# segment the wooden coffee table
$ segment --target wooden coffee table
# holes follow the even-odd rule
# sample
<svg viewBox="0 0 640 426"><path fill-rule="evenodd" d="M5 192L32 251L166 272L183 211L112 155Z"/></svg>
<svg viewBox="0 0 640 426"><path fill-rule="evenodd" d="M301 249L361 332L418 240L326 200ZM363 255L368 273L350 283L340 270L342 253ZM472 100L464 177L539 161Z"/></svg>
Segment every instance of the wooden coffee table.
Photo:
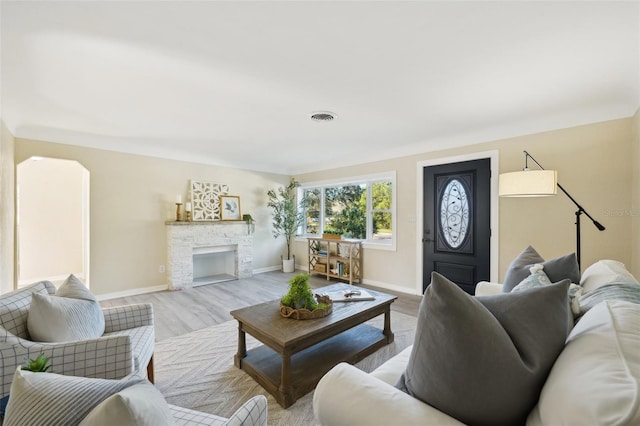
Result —
<svg viewBox="0 0 640 426"><path fill-rule="evenodd" d="M334 302L332 313L322 319L298 320L280 317L278 300L272 301L232 311L231 315L239 322L238 350L234 361L236 366L246 372L272 395L281 406L286 408L315 388L321 377L339 362L355 363L393 341L394 337L390 327L390 305L398 297L367 289L376 299L370 301ZM345 289L354 290L359 287L346 284L337 284L313 290L320 293ZM247 351L246 346L246 332L265 345ZM382 331L365 322L384 313L384 327Z"/></svg>

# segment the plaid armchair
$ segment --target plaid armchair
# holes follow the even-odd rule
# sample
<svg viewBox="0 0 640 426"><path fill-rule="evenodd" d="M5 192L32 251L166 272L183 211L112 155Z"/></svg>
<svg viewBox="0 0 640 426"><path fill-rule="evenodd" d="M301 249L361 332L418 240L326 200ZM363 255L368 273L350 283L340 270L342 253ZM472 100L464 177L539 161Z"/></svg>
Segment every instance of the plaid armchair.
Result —
<svg viewBox="0 0 640 426"><path fill-rule="evenodd" d="M153 321L153 308L151 304L129 305L103 309L105 320L105 332L101 337L89 340L54 343L31 342L27 327L27 318L33 293L55 295L55 287L51 282L42 281L0 296L0 399L5 398L9 393L13 377L17 367L24 364L27 359L35 358L41 353L51 359L51 366L48 371L54 373L92 378L120 379L136 371L143 373L146 365L146 374L153 383L153 357L155 337Z"/></svg>

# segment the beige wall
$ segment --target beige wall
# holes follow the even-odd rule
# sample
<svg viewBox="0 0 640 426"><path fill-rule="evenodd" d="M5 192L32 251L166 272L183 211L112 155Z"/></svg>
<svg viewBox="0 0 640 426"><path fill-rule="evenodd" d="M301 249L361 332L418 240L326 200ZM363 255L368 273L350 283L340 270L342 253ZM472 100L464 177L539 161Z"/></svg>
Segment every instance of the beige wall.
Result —
<svg viewBox="0 0 640 426"><path fill-rule="evenodd" d="M14 246L15 194L14 139L2 120L0 120L0 293L4 293L14 289L14 275L15 265Z"/></svg>
<svg viewBox="0 0 640 426"><path fill-rule="evenodd" d="M632 165L632 199L631 216L632 226L631 230L632 240L632 251L631 270L635 277L640 278L640 108L636 113L633 120Z"/></svg>
<svg viewBox="0 0 640 426"><path fill-rule="evenodd" d="M231 194L240 196L242 213L251 213L257 222L254 237L254 270L264 270L277 267L280 263L280 255L284 250L284 239L275 241L271 235L270 214L266 206L266 191L287 183L288 176L262 173L126 154L61 144L19 139L15 141L15 159L18 163L34 155L48 157L76 160L90 171L90 277L92 291L98 295L123 292L148 287L167 285L165 273L158 273L160 265L166 265L166 243L165 220L175 220L175 200L180 193L185 201L189 191L190 179L229 184Z"/></svg>
<svg viewBox="0 0 640 426"><path fill-rule="evenodd" d="M638 160L638 137L633 135L640 119L636 117L480 144L474 146L429 153L296 176L302 182L367 174L395 170L397 174L397 248L396 252L368 249L364 253L364 281L416 293L417 231L416 214L417 164L422 161L483 151L499 150L501 172L520 170L523 165L523 149L527 150L548 169L558 169L560 182L593 217L608 228L603 232L597 231L586 217L582 218L583 269L600 258L617 259L630 266L638 254L637 236L632 257L632 216L624 213L637 210L637 198L633 205L630 194L638 192L637 176ZM286 184L288 176L268 174L118 153L51 143L16 139L14 159L18 162L34 155L77 160L91 172L91 279L93 291L97 294L124 292L134 289L166 285L166 276L158 272L158 266L166 263L165 220L174 220L176 194L187 197L190 178L230 184L232 195L240 195L243 212L252 214L257 221L254 245L254 268L259 271L278 268L285 241L271 238L271 217L266 205L266 190ZM547 199L500 199L499 262L500 280L512 258L528 244L532 244L546 259L575 251L574 206L563 194ZM295 251L299 265L305 265L306 243L296 242Z"/></svg>
<svg viewBox="0 0 640 426"><path fill-rule="evenodd" d="M458 148L326 171L303 174L295 177L302 182L322 181L323 179L362 175L393 170L397 172L397 251L393 252L371 249L364 249L364 280L393 288L402 288L415 293L418 282L416 275L418 224L413 220L416 216L417 163L425 160L491 150L499 150L501 172L522 170L525 149L546 168L558 170L559 181L590 214L607 228L604 232L598 231L586 217L582 217L582 269L601 258L617 259L627 264L631 263L631 217L623 213L631 208L632 168L631 158L632 142L632 119L623 119ZM499 200L499 279L503 279L505 270L513 257L530 243L547 259L575 251L575 206L562 193L555 197L521 199L507 198ZM304 259L306 244L299 242L295 246L296 256Z"/></svg>

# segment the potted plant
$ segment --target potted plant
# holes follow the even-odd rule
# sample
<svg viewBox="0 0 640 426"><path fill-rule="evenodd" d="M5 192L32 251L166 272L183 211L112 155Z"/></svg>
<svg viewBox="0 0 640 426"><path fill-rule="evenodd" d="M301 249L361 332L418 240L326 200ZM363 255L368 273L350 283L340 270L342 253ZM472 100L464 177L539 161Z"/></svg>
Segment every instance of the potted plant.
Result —
<svg viewBox="0 0 640 426"><path fill-rule="evenodd" d="M34 372L45 372L51 367L48 365L50 358L41 353L34 359L30 359L26 361L25 365L20 368L23 370Z"/></svg>
<svg viewBox="0 0 640 426"><path fill-rule="evenodd" d="M271 190L267 191L268 199L268 205L273 211L273 234L274 238L285 236L287 247L287 257L282 259L284 272L293 272L295 269L295 258L291 253L291 242L297 231L304 221L303 211L299 211L296 201L296 189L301 185L292 178L286 187L280 187L277 191Z"/></svg>
<svg viewBox="0 0 640 426"><path fill-rule="evenodd" d="M247 226L248 234L250 235L254 233L255 229L255 221L251 215L252 214L243 214L242 216L242 220L246 222Z"/></svg>
<svg viewBox="0 0 640 426"><path fill-rule="evenodd" d="M329 230L325 230L323 233L323 238L326 239L342 239L342 232L338 231Z"/></svg>
<svg viewBox="0 0 640 426"><path fill-rule="evenodd" d="M314 295L309 283L309 274L304 273L293 276L289 281L290 287L288 293L283 296L280 302L280 312L283 317L299 319L307 319L324 317L332 312L332 303L330 298L325 295Z"/></svg>

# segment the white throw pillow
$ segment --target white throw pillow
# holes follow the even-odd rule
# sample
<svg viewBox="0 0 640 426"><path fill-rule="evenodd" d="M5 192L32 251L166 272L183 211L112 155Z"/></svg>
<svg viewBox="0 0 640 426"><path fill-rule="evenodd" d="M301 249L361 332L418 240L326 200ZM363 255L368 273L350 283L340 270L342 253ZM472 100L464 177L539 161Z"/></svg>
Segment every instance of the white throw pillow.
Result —
<svg viewBox="0 0 640 426"><path fill-rule="evenodd" d="M527 426L549 425L640 425L640 393L637 388L640 378L640 335L638 327L640 323L640 305L624 301L610 300L598 304L586 313L578 322L567 339L567 344L555 363L544 385L537 405L527 419Z"/></svg>
<svg viewBox="0 0 640 426"><path fill-rule="evenodd" d="M91 411L80 424L80 426L102 426L106 425L129 426L149 426L174 425L173 417L166 401L160 392L149 382L145 381L129 387L107 398Z"/></svg>
<svg viewBox="0 0 640 426"><path fill-rule="evenodd" d="M27 327L32 341L42 342L60 342L84 340L98 338L104 334L105 326L104 314L99 304L89 290L76 278L72 274L57 292L63 296L52 296L33 293L27 320Z"/></svg>
<svg viewBox="0 0 640 426"><path fill-rule="evenodd" d="M3 426L26 425L78 425L83 418L95 407L107 397L139 382L141 379L118 380L98 379L59 375L52 373L35 373L18 369L14 374L10 392L10 396L3 422Z"/></svg>
<svg viewBox="0 0 640 426"><path fill-rule="evenodd" d="M529 268L531 274L525 278L517 285L511 291L520 291L525 290L530 288L534 288L552 284L549 278L544 271L542 264L536 264Z"/></svg>
<svg viewBox="0 0 640 426"><path fill-rule="evenodd" d="M582 275L580 283L583 288L583 294L585 294L607 284L621 283L630 284L628 283L640 284L636 278L628 271L623 263L613 260L600 260L587 268Z"/></svg>

